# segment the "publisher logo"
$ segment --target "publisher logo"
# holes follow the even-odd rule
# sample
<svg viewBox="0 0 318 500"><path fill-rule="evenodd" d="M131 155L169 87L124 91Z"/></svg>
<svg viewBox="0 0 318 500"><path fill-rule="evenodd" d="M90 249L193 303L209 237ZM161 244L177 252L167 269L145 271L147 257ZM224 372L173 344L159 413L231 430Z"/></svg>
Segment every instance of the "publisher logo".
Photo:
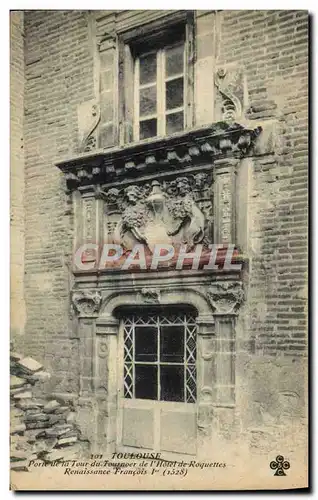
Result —
<svg viewBox="0 0 318 500"><path fill-rule="evenodd" d="M276 471L274 475L277 476L286 476L285 470L288 470L290 467L290 462L284 459L285 458L281 455L277 455L276 460L270 462L270 467L271 469Z"/></svg>

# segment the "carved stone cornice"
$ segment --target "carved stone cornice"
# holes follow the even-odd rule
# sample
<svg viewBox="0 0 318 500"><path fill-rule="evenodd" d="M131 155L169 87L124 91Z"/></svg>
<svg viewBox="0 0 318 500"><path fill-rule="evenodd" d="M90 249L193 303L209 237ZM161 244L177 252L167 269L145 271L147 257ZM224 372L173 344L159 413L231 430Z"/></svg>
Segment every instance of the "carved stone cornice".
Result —
<svg viewBox="0 0 318 500"><path fill-rule="evenodd" d="M235 156L239 158L246 155L252 154L255 141L261 130L261 126L254 129L247 128L237 123L229 124L225 122L219 122L207 127L194 129L168 137L151 139L129 144L124 147L115 147L81 155L75 158L67 159L56 164L65 174L67 183L69 189L75 189L79 186L90 184L106 184L125 179L141 176L155 174L159 171L168 173L181 169L193 168L198 165L209 164L220 157Z"/></svg>
<svg viewBox="0 0 318 500"><path fill-rule="evenodd" d="M80 317L94 317L98 314L101 304L102 299L101 294L97 291L82 290L78 291L74 291L72 294L72 303L76 311Z"/></svg>
<svg viewBox="0 0 318 500"><path fill-rule="evenodd" d="M239 281L224 281L222 282L216 282L211 284L206 293L215 314L226 315L235 315L244 298L244 293L242 283Z"/></svg>

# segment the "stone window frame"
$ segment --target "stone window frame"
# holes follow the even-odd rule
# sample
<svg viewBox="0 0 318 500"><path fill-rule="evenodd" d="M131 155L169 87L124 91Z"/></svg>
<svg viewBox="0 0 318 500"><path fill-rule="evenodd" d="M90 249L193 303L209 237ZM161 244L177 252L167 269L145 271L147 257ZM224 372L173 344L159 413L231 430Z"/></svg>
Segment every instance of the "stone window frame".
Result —
<svg viewBox="0 0 318 500"><path fill-rule="evenodd" d="M179 40L183 33L185 48L185 79L184 86L185 90L184 109L184 131L191 129L194 125L194 73L195 51L195 26L194 11L180 11L165 17L118 34L118 104L119 144L124 145L133 142L140 142L134 130L135 116L135 60L142 51L150 50L148 46L160 48L170 45L172 39ZM159 134L143 141L148 142L154 139L163 138L168 136Z"/></svg>

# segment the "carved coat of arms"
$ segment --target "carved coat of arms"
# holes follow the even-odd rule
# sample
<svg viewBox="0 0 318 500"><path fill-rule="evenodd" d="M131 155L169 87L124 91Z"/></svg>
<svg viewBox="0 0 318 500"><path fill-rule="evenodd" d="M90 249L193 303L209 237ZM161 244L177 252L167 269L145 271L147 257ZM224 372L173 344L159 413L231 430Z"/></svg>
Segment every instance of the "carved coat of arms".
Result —
<svg viewBox="0 0 318 500"><path fill-rule="evenodd" d="M185 244L190 248L203 240L205 219L204 215L195 202L190 192L187 178L178 178L178 196L168 196L162 190L158 181L152 181L150 193L146 196L141 193L141 188L137 186L130 186L126 191L126 205L114 233L114 241L129 250L138 242L146 245L152 253L155 245L162 245L166 244L175 245Z"/></svg>

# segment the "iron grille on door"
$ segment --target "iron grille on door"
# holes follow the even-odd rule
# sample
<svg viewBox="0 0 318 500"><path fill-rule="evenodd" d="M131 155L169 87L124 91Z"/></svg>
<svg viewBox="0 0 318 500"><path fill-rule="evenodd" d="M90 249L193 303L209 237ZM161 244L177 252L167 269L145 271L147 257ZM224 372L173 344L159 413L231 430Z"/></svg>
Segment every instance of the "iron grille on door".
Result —
<svg viewBox="0 0 318 500"><path fill-rule="evenodd" d="M124 397L128 399L134 398L192 403L196 402L196 326L195 317L188 315L151 315L147 316L133 316L125 318L124 323Z"/></svg>

